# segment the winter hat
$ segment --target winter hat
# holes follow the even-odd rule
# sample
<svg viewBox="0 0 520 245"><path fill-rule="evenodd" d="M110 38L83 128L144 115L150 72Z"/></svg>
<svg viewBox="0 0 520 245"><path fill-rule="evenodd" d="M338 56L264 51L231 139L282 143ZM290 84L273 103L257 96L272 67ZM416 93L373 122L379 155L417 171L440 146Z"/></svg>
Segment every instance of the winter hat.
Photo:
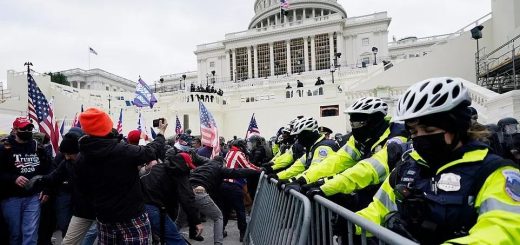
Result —
<svg viewBox="0 0 520 245"><path fill-rule="evenodd" d="M84 132L88 135L102 137L107 136L111 132L113 125L112 121L108 114L97 108L89 108L79 115L79 120L81 125Z"/></svg>
<svg viewBox="0 0 520 245"><path fill-rule="evenodd" d="M79 138L77 134L72 132L73 133L69 132L70 133L65 134L61 143L60 142L59 150L61 153L65 153L74 154L79 153L79 147L78 140Z"/></svg>
<svg viewBox="0 0 520 245"><path fill-rule="evenodd" d="M129 132L127 138L129 144L137 145L138 144L140 139L141 133L139 130L133 130Z"/></svg>
<svg viewBox="0 0 520 245"><path fill-rule="evenodd" d="M68 133L72 133L77 135L79 137L83 136L84 134L83 130L81 128L77 127L71 127L68 132Z"/></svg>

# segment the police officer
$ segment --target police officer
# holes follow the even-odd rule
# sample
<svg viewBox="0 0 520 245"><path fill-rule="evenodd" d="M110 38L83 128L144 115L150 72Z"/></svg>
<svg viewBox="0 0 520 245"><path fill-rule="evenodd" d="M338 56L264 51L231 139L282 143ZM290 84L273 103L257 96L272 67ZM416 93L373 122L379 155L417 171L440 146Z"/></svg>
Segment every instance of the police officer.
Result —
<svg viewBox="0 0 520 245"><path fill-rule="evenodd" d="M471 102L468 91L462 84L468 82L458 78L432 78L412 85L399 100L395 120L404 120L412 138L413 149L403 154L402 159L375 195L372 204L357 213L363 217L423 244L438 244L444 242L450 244L513 244L520 241L520 172L511 162L491 153L487 145L474 140L477 132L468 130L471 124L468 107ZM360 235L360 227L355 231Z"/></svg>
<svg viewBox="0 0 520 245"><path fill-rule="evenodd" d="M296 122L291 132L291 135L296 135L297 140L305 149L305 153L301 158L296 161L287 169L277 174L280 183L297 180L293 177L295 177L303 172L311 166L319 163L328 156L340 148L335 141L324 138L326 137L318 132L318 122L313 118L302 118ZM296 188L299 192L299 188L295 185Z"/></svg>
<svg viewBox="0 0 520 245"><path fill-rule="evenodd" d="M280 143L280 151L277 156L273 157L270 163L264 165L264 171L272 177L276 178L275 173L282 171L286 169L290 166L304 154L304 147L300 143L296 142L296 138L295 135L291 135L291 132L295 123L301 118L299 116L298 118L291 120L288 125L281 129L281 133L278 140Z"/></svg>
<svg viewBox="0 0 520 245"><path fill-rule="evenodd" d="M314 187L309 196L316 194L331 196L339 193L348 194L365 188L364 201L356 201L358 208L349 206L350 209L361 209L370 203L372 197L378 189L377 185L371 189L365 189L369 186L382 183L397 160L391 160L400 157L401 149L399 145L407 141L407 133L402 123L390 123L390 119L386 117L389 106L382 99L374 97L367 97L359 99L344 112L349 113L352 130L352 135L344 146L334 154L328 157L319 165L313 166L297 178L302 185L308 184L305 189ZM325 181L317 181L322 178L326 178Z"/></svg>

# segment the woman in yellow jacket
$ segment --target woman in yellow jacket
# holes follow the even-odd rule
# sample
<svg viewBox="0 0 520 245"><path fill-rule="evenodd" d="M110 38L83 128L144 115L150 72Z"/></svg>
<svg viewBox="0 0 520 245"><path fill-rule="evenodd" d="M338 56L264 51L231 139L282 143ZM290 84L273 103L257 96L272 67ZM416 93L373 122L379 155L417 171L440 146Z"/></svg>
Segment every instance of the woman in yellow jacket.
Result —
<svg viewBox="0 0 520 245"><path fill-rule="evenodd" d="M372 203L357 214L422 244L518 244L520 240L520 174L518 168L511 162L491 153L488 146L474 140L476 132L470 130L470 114L468 107L472 102L464 85L468 82L458 78L433 78L418 83L409 88L399 100L395 120L404 121L412 136L413 148L405 153L401 160L376 194ZM357 233L361 232L358 226Z"/></svg>

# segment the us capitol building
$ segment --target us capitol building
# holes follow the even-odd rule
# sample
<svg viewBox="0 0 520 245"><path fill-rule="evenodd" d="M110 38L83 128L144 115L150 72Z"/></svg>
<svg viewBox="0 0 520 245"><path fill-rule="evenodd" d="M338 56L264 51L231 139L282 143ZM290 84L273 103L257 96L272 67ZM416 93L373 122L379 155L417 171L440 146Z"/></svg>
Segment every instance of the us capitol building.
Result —
<svg viewBox="0 0 520 245"><path fill-rule="evenodd" d="M491 3L493 12L482 17L452 33L420 38L415 37L389 38L388 31L392 20L385 11L363 16L349 17L344 8L335 0L292 0L287 11L281 11L279 0L256 0L253 5L255 14L244 31L225 34L223 40L197 45L194 52L197 58L197 70L165 74L150 84L160 102L153 108L139 110L151 120L165 115L172 125L177 115L185 128L191 128L195 134L199 134L198 100L202 100L216 119L220 135L229 138L233 136L244 137L252 113L254 113L261 133L270 137L279 128L298 115L315 117L321 125L329 127L335 132L345 133L349 129L347 116L342 112L355 100L364 96L379 96L393 105L401 93L410 85L425 78L439 76L457 76L473 82L468 84L476 107L481 113L482 120L491 122L503 114L513 115L520 95L514 91L502 94L478 85L475 76L475 42L468 31L477 25L484 25L484 37L478 41L489 51L501 46L520 33L520 17L514 14L514 9L520 9L519 3L511 0L495 0ZM131 103L134 97L131 81L100 69L84 70L77 68L61 72L71 81L72 87L51 83L48 76L34 76L37 82L47 97L54 97L57 119L69 123L82 105L100 107L110 112L115 123L123 109L123 131L127 132L137 127L138 110ZM0 106L4 119L26 113L27 89L26 75L22 72L8 71L8 93L10 98L4 99ZM202 92L190 92L192 86L213 87L224 91L224 95ZM315 85L319 76L324 85ZM303 82L303 87L297 87L297 81Z"/></svg>

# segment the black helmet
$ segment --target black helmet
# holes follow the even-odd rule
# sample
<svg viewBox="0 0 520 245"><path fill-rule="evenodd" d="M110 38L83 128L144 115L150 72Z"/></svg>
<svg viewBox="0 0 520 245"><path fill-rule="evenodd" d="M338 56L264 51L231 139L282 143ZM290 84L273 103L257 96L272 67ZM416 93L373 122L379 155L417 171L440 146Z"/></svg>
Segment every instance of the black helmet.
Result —
<svg viewBox="0 0 520 245"><path fill-rule="evenodd" d="M237 139L232 141L231 146L234 146L240 149L241 151L246 152L247 146L247 142L245 140L241 139Z"/></svg>
<svg viewBox="0 0 520 245"><path fill-rule="evenodd" d="M257 146L261 144L262 140L262 137L261 137L257 135L254 135L250 137L247 140L247 141L252 143L253 146Z"/></svg>
<svg viewBox="0 0 520 245"><path fill-rule="evenodd" d="M507 118L504 118L498 121L497 126L501 129L502 129L507 125L514 124L518 124L518 122L515 118L509 117L505 117Z"/></svg>

